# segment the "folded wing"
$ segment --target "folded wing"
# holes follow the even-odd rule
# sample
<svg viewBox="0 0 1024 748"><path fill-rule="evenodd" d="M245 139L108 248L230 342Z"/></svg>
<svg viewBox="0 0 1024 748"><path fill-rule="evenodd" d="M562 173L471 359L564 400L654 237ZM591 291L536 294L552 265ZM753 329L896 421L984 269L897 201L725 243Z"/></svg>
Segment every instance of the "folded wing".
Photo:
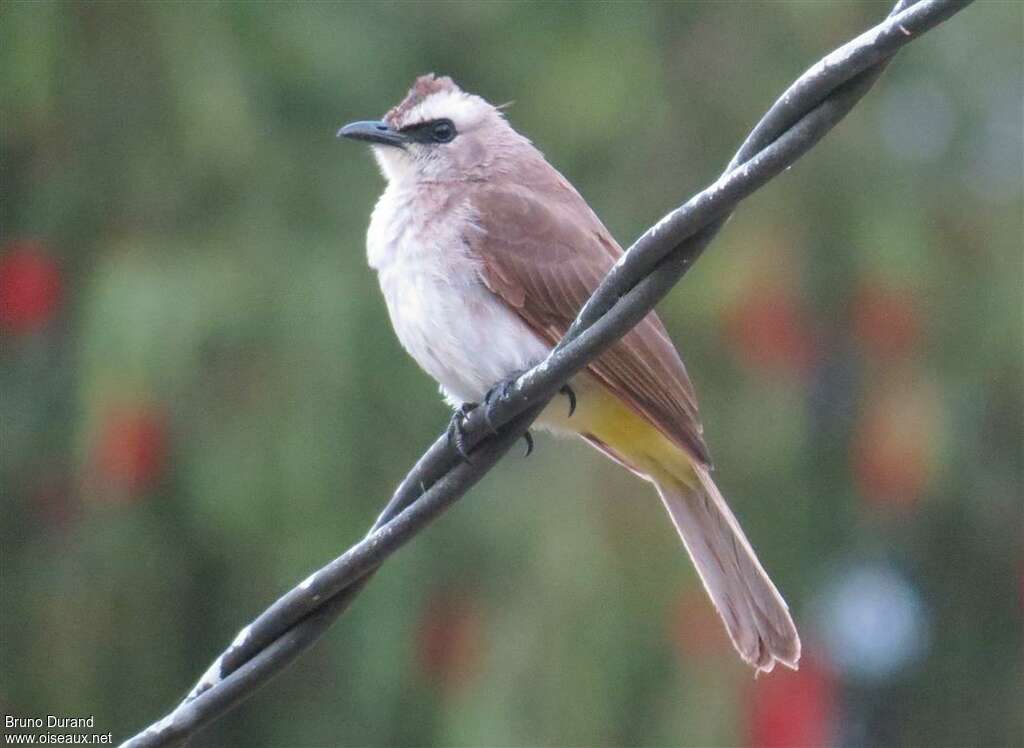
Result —
<svg viewBox="0 0 1024 748"><path fill-rule="evenodd" d="M553 345L562 337L578 312L623 251L575 189L546 162L540 162L524 180L475 187L470 194L477 221L465 237L468 248L481 262L481 277L488 288L506 302L539 335ZM709 464L693 388L683 363L658 316L653 312L589 366L589 371L701 464Z"/></svg>

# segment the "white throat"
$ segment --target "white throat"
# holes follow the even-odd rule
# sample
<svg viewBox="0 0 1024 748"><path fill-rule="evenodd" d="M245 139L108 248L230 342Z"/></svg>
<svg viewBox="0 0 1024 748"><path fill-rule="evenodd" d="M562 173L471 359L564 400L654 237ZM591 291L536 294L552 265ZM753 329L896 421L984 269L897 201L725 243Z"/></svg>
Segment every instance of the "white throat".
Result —
<svg viewBox="0 0 1024 748"><path fill-rule="evenodd" d="M463 237L476 219L468 200L452 205L431 188L416 189L415 180L391 180L374 209L368 233L367 247L369 263L377 272L393 326L402 345L420 366L440 384L442 392L453 407L465 402L479 402L492 386L541 360L550 348L525 323L482 283L478 259L472 256Z"/></svg>

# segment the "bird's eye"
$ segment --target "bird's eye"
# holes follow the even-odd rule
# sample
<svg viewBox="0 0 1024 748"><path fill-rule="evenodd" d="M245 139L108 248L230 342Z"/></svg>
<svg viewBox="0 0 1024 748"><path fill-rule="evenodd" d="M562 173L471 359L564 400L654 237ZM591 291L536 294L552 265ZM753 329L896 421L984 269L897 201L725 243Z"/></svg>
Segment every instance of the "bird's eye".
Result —
<svg viewBox="0 0 1024 748"><path fill-rule="evenodd" d="M456 132L455 126L450 120L442 119L433 123L430 129L431 138L434 142L441 143L447 143L454 139Z"/></svg>

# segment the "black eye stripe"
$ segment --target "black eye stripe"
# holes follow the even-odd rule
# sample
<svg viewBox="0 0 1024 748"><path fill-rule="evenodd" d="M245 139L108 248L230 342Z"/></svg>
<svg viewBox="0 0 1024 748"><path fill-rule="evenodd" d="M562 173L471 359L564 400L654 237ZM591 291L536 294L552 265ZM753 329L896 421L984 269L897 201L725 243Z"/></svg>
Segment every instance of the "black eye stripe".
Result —
<svg viewBox="0 0 1024 748"><path fill-rule="evenodd" d="M420 123L402 129L401 131L406 138L414 142L428 144L447 143L454 139L458 132L453 122L445 117Z"/></svg>

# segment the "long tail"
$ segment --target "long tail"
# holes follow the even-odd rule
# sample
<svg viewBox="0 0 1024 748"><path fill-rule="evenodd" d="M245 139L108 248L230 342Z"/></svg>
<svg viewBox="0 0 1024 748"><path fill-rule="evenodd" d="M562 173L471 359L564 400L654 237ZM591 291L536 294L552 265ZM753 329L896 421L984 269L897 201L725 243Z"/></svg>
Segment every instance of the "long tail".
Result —
<svg viewBox="0 0 1024 748"><path fill-rule="evenodd" d="M777 661L793 669L797 668L801 647L799 637L785 602L761 565L737 521L707 471L694 466L700 484L691 487L673 478L660 479L655 485L691 557L708 593L724 622L734 646L745 661L759 671L770 672Z"/></svg>

